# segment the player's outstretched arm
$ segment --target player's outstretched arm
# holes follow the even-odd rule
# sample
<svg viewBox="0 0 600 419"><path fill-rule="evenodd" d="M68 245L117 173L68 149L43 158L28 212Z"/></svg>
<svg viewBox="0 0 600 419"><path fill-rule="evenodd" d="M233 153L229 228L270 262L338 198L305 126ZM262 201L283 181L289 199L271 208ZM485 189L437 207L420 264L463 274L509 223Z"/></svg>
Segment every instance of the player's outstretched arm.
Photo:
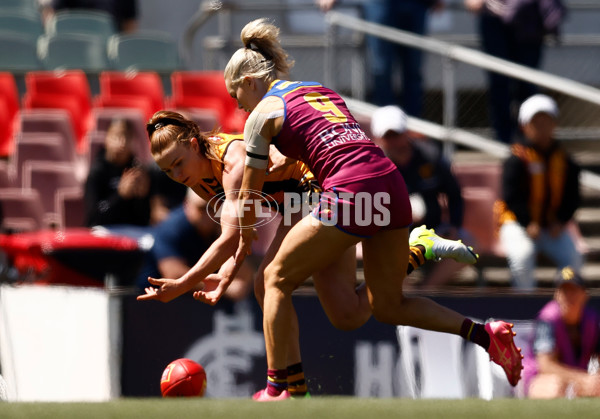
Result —
<svg viewBox="0 0 600 419"><path fill-rule="evenodd" d="M141 301L150 300L157 300L163 302L168 302L190 290L191 289L185 289L178 280L174 279L148 277L148 282L155 287L146 287L144 294L137 296L137 300Z"/></svg>
<svg viewBox="0 0 600 419"><path fill-rule="evenodd" d="M196 290L193 294L193 298L201 302L211 305L215 305L225 293L235 278L240 267L235 265L233 256L221 267L221 268L218 274L209 275L201 284L201 288Z"/></svg>

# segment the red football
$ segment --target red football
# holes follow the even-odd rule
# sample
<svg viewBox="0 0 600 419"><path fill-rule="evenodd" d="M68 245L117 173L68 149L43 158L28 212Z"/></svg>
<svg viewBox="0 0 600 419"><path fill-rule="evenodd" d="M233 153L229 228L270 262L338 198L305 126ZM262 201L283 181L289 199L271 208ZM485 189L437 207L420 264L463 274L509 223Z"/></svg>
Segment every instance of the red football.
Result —
<svg viewBox="0 0 600 419"><path fill-rule="evenodd" d="M162 397L203 397L206 387L206 374L203 367L196 362L185 358L180 358L170 363L165 369L162 375L160 384L161 388Z"/></svg>

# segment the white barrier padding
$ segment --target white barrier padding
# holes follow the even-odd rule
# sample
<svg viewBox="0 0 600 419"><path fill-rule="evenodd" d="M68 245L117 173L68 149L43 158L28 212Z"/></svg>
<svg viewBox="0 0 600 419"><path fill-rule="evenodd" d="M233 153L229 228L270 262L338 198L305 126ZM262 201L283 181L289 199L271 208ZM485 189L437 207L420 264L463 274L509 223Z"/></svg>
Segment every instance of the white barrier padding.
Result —
<svg viewBox="0 0 600 419"><path fill-rule="evenodd" d="M112 298L102 289L54 286L17 286L1 285L0 290L0 363L7 388L8 400L23 401L104 401L120 395L120 302Z"/></svg>

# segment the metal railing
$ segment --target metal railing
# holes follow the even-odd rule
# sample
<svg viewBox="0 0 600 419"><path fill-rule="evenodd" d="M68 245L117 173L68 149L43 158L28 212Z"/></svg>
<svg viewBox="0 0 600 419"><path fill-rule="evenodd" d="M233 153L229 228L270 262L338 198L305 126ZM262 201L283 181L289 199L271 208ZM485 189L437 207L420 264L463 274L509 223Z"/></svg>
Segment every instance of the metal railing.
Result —
<svg viewBox="0 0 600 419"><path fill-rule="evenodd" d="M460 62L529 82L600 106L600 89L494 57L479 51L430 37L426 37L384 26L332 10L326 14L327 31L324 38L312 36L319 46L326 48L324 59L325 84L335 89L336 85L335 69L337 48L342 44L347 44L347 40L340 40L337 36L338 28L345 28L360 34L377 36L392 42L420 49L443 57L442 71L443 111L443 125L416 118L408 118L408 124L410 129L444 142L446 154L452 154L455 143L499 157L508 156L509 150L507 145L463 129L456 127L457 91L455 80L456 64ZM244 3L237 1L204 0L197 13L191 18L185 31L180 46L180 53L185 62L190 62L193 48L193 42L197 32L212 16L217 16L219 20L218 36L211 40L213 48L224 50L237 35L232 34L231 21L231 12L264 11L314 10L314 5L265 2ZM376 107L356 99L364 97L364 87L361 78L363 74L358 69L353 70L352 94L354 98L345 98L353 111L369 116ZM597 39L578 35L564 37L563 44L590 45L598 46ZM581 177L582 184L600 190L600 175L584 170ZM575 4L569 4L570 8L575 7L596 10L599 6L594 2L588 3L584 0L580 0Z"/></svg>
<svg viewBox="0 0 600 419"><path fill-rule="evenodd" d="M442 87L444 99L443 114L443 126L416 118L408 118L408 125L410 129L443 141L445 155L452 155L454 144L459 144L500 157L505 157L509 154L508 146L498 142L456 127L457 90L454 82L456 61L461 62L541 86L551 90L595 104L600 106L600 89L571 80L507 61L472 49L374 23L337 12L333 11L326 14L326 21L329 25L327 35L327 51L325 65L325 84L336 90L335 68L336 54L337 27L342 27L384 39L393 42L439 55L443 58L442 79ZM581 175L581 181L583 185L600 190L600 175L584 170ZM356 100L346 98L352 109L369 117L375 107Z"/></svg>

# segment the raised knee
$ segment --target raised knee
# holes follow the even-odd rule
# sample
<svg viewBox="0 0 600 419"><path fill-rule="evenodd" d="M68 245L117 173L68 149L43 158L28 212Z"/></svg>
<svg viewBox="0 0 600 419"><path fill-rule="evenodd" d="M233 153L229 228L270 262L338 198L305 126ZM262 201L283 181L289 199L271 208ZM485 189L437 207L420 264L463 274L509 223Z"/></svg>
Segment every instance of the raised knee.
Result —
<svg viewBox="0 0 600 419"><path fill-rule="evenodd" d="M402 303L402 299L395 301L391 299L385 299L387 300L375 302L371 307L373 316L377 321L384 323L397 325L403 323L400 321L399 323L399 315L402 311L401 307Z"/></svg>
<svg viewBox="0 0 600 419"><path fill-rule="evenodd" d="M269 289L276 289L284 293L291 293L294 289L286 278L282 274L278 266L270 264L265 268L264 273L264 287L265 291Z"/></svg>
<svg viewBox="0 0 600 419"><path fill-rule="evenodd" d="M363 325L368 319L368 317L365 319L361 319L353 313L341 313L335 316L330 316L329 319L332 325L336 328L343 331L351 331L356 329Z"/></svg>

